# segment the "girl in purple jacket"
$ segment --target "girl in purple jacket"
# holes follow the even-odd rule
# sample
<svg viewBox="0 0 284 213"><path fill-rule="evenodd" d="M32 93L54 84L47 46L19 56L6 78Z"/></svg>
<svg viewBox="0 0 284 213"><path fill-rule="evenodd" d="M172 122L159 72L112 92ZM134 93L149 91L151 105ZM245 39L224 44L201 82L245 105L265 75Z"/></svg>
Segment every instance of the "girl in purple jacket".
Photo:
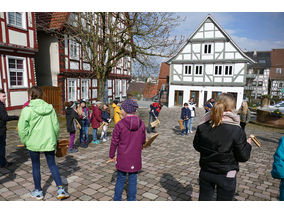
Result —
<svg viewBox="0 0 284 213"><path fill-rule="evenodd" d="M114 199L116 201L120 201L122 197L123 188L127 173L128 175L128 192L127 201L136 201L137 183L137 177L138 171L140 171L142 167L142 147L146 140L145 125L143 121L136 115L134 115L139 105L134 101L128 98L121 106L123 119L118 122L115 126L113 131L111 144L109 153L109 157L112 162L116 160L117 176L117 182L116 180ZM117 149L117 158L115 158L115 153Z"/></svg>

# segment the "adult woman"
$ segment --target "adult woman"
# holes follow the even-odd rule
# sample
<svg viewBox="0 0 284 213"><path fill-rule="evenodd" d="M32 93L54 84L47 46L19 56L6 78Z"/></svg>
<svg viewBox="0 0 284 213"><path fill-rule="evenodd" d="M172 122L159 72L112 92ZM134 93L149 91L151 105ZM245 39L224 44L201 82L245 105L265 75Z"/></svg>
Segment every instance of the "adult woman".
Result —
<svg viewBox="0 0 284 213"><path fill-rule="evenodd" d="M31 191L31 196L39 200L43 199L43 194L41 186L40 163L40 153L44 153L46 158L47 163L57 187L57 198L61 199L69 197L69 195L64 189L62 185L62 181L57 167L55 161L55 150L58 136L59 136L60 127L58 121L55 111L52 106L41 99L43 95L42 91L39 87L35 86L29 89L30 102L28 106L23 109L18 123L18 131L21 141L26 147L29 151L32 163L32 170L35 187L35 190Z"/></svg>
<svg viewBox="0 0 284 213"><path fill-rule="evenodd" d="M192 125L194 120L194 118L196 115L195 108L196 110L196 104L194 103L194 99L192 98L190 99L188 105L189 103L188 107L190 110L191 114L188 124L190 132L191 133L193 133L192 129Z"/></svg>
<svg viewBox="0 0 284 213"><path fill-rule="evenodd" d="M250 157L251 147L250 143L251 143L250 139L246 140L246 135L239 125L239 116L233 113L236 104L234 97L230 94L221 94L218 98L210 113L207 114L203 121L204 123L200 124L197 129L193 144L194 148L200 153L200 159L199 163L201 168L199 176L199 181L200 189L199 200L211 200L214 192L215 186L217 186L217 200L233 200L236 187L236 174L239 169L238 162L246 162Z"/></svg>
<svg viewBox="0 0 284 213"><path fill-rule="evenodd" d="M251 113L249 109L248 110L248 105L246 101L243 101L241 106L239 110L238 109L238 113L240 116L240 126L241 126L244 131L245 129L246 124L250 121L251 115Z"/></svg>

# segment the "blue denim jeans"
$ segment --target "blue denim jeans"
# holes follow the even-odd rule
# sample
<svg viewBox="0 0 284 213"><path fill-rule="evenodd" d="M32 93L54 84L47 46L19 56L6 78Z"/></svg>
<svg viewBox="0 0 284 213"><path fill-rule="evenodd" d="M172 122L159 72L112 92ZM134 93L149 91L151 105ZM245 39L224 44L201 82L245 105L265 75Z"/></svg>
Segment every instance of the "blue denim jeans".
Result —
<svg viewBox="0 0 284 213"><path fill-rule="evenodd" d="M284 179L281 179L280 186L280 195L279 199L280 201L284 201Z"/></svg>
<svg viewBox="0 0 284 213"><path fill-rule="evenodd" d="M96 141L97 139L97 129L95 127L93 130L93 141Z"/></svg>
<svg viewBox="0 0 284 213"><path fill-rule="evenodd" d="M7 161L5 157L6 153L6 134L1 136L0 137L0 166L5 166L7 163Z"/></svg>
<svg viewBox="0 0 284 213"><path fill-rule="evenodd" d="M190 120L184 120L183 122L184 130L183 128L182 133L183 135L185 131L186 135L188 135L188 121Z"/></svg>
<svg viewBox="0 0 284 213"><path fill-rule="evenodd" d="M88 142L88 126L82 126L80 132L80 141L81 143ZM85 135L85 140L84 137L84 133Z"/></svg>
<svg viewBox="0 0 284 213"><path fill-rule="evenodd" d="M36 152L28 150L31 158L32 164L32 170L35 187L35 189L39 190L43 190L41 188L41 184L40 165L40 153L42 152ZM59 171L56 165L55 160L55 151L51 151L47 152L43 152L45 155L47 163L53 178L56 184L56 186L58 186L62 185L62 182Z"/></svg>
<svg viewBox="0 0 284 213"><path fill-rule="evenodd" d="M192 117L189 119L188 126L189 130L192 131L192 126L194 119L194 117Z"/></svg>
<svg viewBox="0 0 284 213"><path fill-rule="evenodd" d="M122 200L122 196L124 183L126 179L126 175L128 174L128 189L127 200L130 201L136 201L137 185L137 176L138 172L130 173L128 173L117 170L117 179L115 187L114 201L120 201Z"/></svg>

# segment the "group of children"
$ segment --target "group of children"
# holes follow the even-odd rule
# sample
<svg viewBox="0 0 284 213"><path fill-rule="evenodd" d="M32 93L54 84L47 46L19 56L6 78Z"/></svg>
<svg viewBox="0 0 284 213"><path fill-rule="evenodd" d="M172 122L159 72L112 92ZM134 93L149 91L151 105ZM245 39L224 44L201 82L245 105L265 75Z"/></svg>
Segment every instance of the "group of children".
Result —
<svg viewBox="0 0 284 213"><path fill-rule="evenodd" d="M89 109L86 105L86 102L83 100L81 100L77 103L71 101L65 103L66 119L66 128L70 135L70 140L68 152L73 153L78 152L78 150L74 145L76 131L80 131L80 147L84 148L88 148L89 138L89 126L93 127L93 136L92 143L97 144L104 142L108 140L107 132L108 126L111 121L110 114L110 110L108 106L98 101L93 102L92 106ZM114 101L112 105L116 111L119 106L115 105L119 102ZM98 130L101 126L102 129L101 136L98 140ZM115 115L115 121L118 121L117 115Z"/></svg>

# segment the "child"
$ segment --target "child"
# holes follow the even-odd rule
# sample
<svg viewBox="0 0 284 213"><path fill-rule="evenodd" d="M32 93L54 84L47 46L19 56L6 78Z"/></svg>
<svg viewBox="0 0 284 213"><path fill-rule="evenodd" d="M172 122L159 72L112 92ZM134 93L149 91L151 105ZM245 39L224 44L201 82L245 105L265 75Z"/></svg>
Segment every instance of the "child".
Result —
<svg viewBox="0 0 284 213"><path fill-rule="evenodd" d="M271 173L272 177L277 179L281 179L280 186L280 195L279 199L280 201L284 201L284 135L279 141L278 147L274 155L273 169L272 169Z"/></svg>
<svg viewBox="0 0 284 213"><path fill-rule="evenodd" d="M100 124L102 121L101 116L101 112L100 108L101 106L101 102L97 101L98 102L93 102L92 112L91 116L90 121L92 125L93 131L93 139L92 143L97 144L99 144L101 141L97 139L97 130L100 126Z"/></svg>
<svg viewBox="0 0 284 213"><path fill-rule="evenodd" d="M188 108L189 108L191 112L191 116L188 123L189 125L188 124L190 132L191 133L193 133L192 129L192 125L194 120L194 118L196 115L195 109L196 107L196 103L195 105L194 100L192 97L189 102Z"/></svg>
<svg viewBox="0 0 284 213"><path fill-rule="evenodd" d="M18 131L21 141L26 147L29 152L31 158L32 166L32 172L35 188L30 194L30 196L38 200L43 200L43 192L41 186L40 161L40 154L44 153L46 158L47 164L49 168L57 187L57 199L61 199L68 198L69 194L65 191L63 187L61 178L55 160L55 151L56 145L60 130L59 123L55 111L51 105L42 100L43 92L39 87L35 86L30 88L28 93L31 99L29 105L22 110L20 118L18 124Z"/></svg>
<svg viewBox="0 0 284 213"><path fill-rule="evenodd" d="M105 103L103 106L101 117L102 117L102 121L105 122L106 125L103 126L103 129L101 134L101 138L102 142L106 142L107 140L107 133L108 125L111 121L109 112L108 111L108 107Z"/></svg>
<svg viewBox="0 0 284 213"><path fill-rule="evenodd" d="M109 157L111 161L116 161L117 175L117 179L115 189L114 200L119 202L122 198L122 195L124 183L128 173L128 201L136 201L137 183L137 177L138 171L140 171L142 167L142 147L146 140L145 125L144 123L138 116L134 115L138 107L138 105L134 100L128 99L121 104L122 112L123 119L116 124L113 131L111 144L109 153ZM115 153L117 149L117 159L115 159Z"/></svg>
<svg viewBox="0 0 284 213"><path fill-rule="evenodd" d="M78 109L79 110L77 110L80 117L82 126L81 125L80 136L80 147L85 148L89 147L88 146L88 130L90 122L89 119L89 110L86 106L86 102L83 100L80 101L80 105ZM84 133L85 135L85 140L84 137Z"/></svg>
<svg viewBox="0 0 284 213"><path fill-rule="evenodd" d="M118 100L114 100L112 104L112 106L114 110L114 120L115 124L119 123L117 122L121 120L120 115L121 113L120 106L118 106Z"/></svg>
<svg viewBox="0 0 284 213"><path fill-rule="evenodd" d="M74 146L75 135L77 127L75 119L80 123L80 119L78 114L77 113L76 108L76 104L73 102L71 101L66 103L65 112L66 110L66 122L67 132L71 133L70 134L70 141L69 145L68 152L73 153L78 152L78 148L77 150Z"/></svg>
<svg viewBox="0 0 284 213"><path fill-rule="evenodd" d="M183 121L183 126L186 128L182 130L182 136L184 136L184 130L186 133L187 136L188 134L188 122L191 117L191 112L189 108L188 109L188 104L186 103L184 103L184 106L181 110L181 118Z"/></svg>

